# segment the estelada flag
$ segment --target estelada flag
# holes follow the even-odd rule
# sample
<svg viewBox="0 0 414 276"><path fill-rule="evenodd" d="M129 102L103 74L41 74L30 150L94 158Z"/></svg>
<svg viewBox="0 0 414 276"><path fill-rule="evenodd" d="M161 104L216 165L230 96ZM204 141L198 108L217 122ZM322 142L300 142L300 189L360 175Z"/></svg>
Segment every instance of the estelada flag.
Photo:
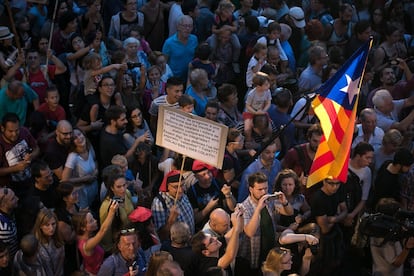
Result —
<svg viewBox="0 0 414 276"><path fill-rule="evenodd" d="M328 80L314 93L318 94L311 104L315 113L319 119L323 133L321 140L311 167L307 181L307 188L327 178L335 179L345 183L347 179L348 164L353 135L360 88L362 81L369 51L372 45L372 39L370 39L351 56L337 72L337 73Z"/></svg>

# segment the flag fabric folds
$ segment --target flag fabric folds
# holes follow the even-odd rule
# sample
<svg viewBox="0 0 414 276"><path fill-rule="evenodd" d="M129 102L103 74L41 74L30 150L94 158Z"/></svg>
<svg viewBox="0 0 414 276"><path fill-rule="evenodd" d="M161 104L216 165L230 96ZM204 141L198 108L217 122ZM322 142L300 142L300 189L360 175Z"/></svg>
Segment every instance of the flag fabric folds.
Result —
<svg viewBox="0 0 414 276"><path fill-rule="evenodd" d="M366 65L368 54L372 44L372 39L358 49L344 64L339 70L316 91L317 97L313 100L312 105L315 113L319 119L323 132L321 140L311 167L307 182L307 188L321 181L326 178L331 178L346 182L348 169L348 165L352 140L354 129L359 92Z"/></svg>

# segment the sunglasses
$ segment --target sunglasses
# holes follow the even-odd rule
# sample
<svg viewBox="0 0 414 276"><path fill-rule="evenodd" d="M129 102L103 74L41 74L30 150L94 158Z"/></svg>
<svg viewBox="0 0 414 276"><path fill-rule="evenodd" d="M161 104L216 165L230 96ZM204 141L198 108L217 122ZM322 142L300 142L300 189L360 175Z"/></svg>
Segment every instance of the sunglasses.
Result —
<svg viewBox="0 0 414 276"><path fill-rule="evenodd" d="M120 230L120 234L123 235L127 235L133 233L135 233L135 228L130 228L128 229L124 229Z"/></svg>

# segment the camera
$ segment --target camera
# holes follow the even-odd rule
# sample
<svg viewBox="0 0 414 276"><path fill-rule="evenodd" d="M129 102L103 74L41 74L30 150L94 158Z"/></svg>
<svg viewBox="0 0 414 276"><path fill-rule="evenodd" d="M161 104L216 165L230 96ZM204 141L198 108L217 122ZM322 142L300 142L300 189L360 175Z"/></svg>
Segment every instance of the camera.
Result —
<svg viewBox="0 0 414 276"><path fill-rule="evenodd" d="M364 235L369 237L373 237L384 238L385 241L399 241L405 238L412 237L414 236L414 212L411 212L402 210L398 210L394 216L387 215L382 213L368 214L360 218L359 224L358 231Z"/></svg>
<svg viewBox="0 0 414 276"><path fill-rule="evenodd" d="M280 198L281 197L280 194L272 193L274 194L272 194L267 198L270 200L276 200Z"/></svg>
<svg viewBox="0 0 414 276"><path fill-rule="evenodd" d="M138 67L141 67L141 63L139 62L127 62L127 66L129 70L131 70Z"/></svg>
<svg viewBox="0 0 414 276"><path fill-rule="evenodd" d="M119 204L124 203L124 198L122 198L118 196L115 196L111 199L114 201L115 201Z"/></svg>

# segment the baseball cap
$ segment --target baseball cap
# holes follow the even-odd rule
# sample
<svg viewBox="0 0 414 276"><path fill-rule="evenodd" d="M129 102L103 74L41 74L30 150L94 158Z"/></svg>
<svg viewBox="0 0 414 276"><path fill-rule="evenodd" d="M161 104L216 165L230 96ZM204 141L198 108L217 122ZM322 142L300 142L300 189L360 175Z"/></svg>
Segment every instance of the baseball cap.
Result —
<svg viewBox="0 0 414 276"><path fill-rule="evenodd" d="M292 7L291 9L290 7L289 14L290 18L292 19L296 27L300 28L304 28L306 24L303 10L299 7Z"/></svg>

